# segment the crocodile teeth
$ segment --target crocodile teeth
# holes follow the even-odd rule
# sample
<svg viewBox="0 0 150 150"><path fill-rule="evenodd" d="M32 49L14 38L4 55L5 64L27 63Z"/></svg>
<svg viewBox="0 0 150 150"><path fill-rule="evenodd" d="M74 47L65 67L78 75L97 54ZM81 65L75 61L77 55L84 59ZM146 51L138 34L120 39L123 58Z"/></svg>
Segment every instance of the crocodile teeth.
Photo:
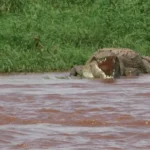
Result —
<svg viewBox="0 0 150 150"><path fill-rule="evenodd" d="M113 77L114 76L104 75L104 79L112 79Z"/></svg>
<svg viewBox="0 0 150 150"><path fill-rule="evenodd" d="M95 66L97 70L99 70L100 73L103 77L103 79L112 79L114 77L112 75L108 76L110 75L106 75L97 65Z"/></svg>
<svg viewBox="0 0 150 150"><path fill-rule="evenodd" d="M115 59L113 59L113 63L115 63Z"/></svg>
<svg viewBox="0 0 150 150"><path fill-rule="evenodd" d="M100 63L105 62L107 59L108 58L105 58L101 60L100 59L96 60Z"/></svg>
<svg viewBox="0 0 150 150"><path fill-rule="evenodd" d="M112 75L115 76L115 69L113 69L113 71Z"/></svg>

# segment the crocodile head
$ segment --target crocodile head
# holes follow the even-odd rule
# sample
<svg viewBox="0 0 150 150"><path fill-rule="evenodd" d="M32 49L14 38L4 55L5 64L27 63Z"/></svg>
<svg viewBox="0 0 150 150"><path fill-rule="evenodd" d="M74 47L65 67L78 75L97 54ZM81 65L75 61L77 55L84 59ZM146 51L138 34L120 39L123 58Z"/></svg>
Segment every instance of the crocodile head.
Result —
<svg viewBox="0 0 150 150"><path fill-rule="evenodd" d="M86 63L94 64L91 67L92 73L93 71L93 76L96 77L102 78L105 79L115 78L120 75L120 69L119 60L117 56L111 52L100 52L102 53L97 53L91 58L89 62Z"/></svg>
<svg viewBox="0 0 150 150"><path fill-rule="evenodd" d="M113 53L111 52L103 52L97 51L99 52L94 53L94 55L89 59L88 60L84 66L81 65L77 66L76 65L71 69L70 76L79 76L87 78L93 78L108 79L112 79L120 76L121 75L120 62L119 58Z"/></svg>

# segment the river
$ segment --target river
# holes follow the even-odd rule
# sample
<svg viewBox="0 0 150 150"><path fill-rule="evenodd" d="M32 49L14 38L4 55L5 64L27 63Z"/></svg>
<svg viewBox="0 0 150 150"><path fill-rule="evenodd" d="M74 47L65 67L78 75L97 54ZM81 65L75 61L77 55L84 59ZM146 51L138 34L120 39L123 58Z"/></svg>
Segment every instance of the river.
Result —
<svg viewBox="0 0 150 150"><path fill-rule="evenodd" d="M138 77L131 77L112 80L107 80L103 81L98 79L88 80L90 79L62 79L57 77L65 75L68 73L45 73L43 74L20 74L0 75L0 150L39 150L43 149L48 150L150 150L150 75L142 75Z"/></svg>

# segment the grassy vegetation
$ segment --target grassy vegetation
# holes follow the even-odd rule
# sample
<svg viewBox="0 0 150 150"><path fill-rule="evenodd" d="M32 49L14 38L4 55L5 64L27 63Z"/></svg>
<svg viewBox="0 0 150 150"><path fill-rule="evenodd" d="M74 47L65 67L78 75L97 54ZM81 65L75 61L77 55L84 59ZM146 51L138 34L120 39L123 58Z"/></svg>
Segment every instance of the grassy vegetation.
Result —
<svg viewBox="0 0 150 150"><path fill-rule="evenodd" d="M142 54L150 55L150 1L144 0L70 0L1 0L0 3L0 72L33 72L56 71L67 70L75 64L83 64L90 55L99 48L108 47L125 47L134 49Z"/></svg>

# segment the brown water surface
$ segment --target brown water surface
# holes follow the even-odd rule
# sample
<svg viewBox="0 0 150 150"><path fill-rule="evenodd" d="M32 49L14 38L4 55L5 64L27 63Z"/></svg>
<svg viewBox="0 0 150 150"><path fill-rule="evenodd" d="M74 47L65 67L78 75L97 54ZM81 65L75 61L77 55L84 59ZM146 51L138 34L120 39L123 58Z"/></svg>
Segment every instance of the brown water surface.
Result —
<svg viewBox="0 0 150 150"><path fill-rule="evenodd" d="M49 150L53 149L60 150L150 150L150 75L145 75L135 78L118 79L114 81L101 81L97 79L93 80L81 79L59 79L54 76L62 76L66 73L56 74L52 73L50 74L38 74L16 75L1 75L0 78L0 150L38 150L45 149Z"/></svg>

